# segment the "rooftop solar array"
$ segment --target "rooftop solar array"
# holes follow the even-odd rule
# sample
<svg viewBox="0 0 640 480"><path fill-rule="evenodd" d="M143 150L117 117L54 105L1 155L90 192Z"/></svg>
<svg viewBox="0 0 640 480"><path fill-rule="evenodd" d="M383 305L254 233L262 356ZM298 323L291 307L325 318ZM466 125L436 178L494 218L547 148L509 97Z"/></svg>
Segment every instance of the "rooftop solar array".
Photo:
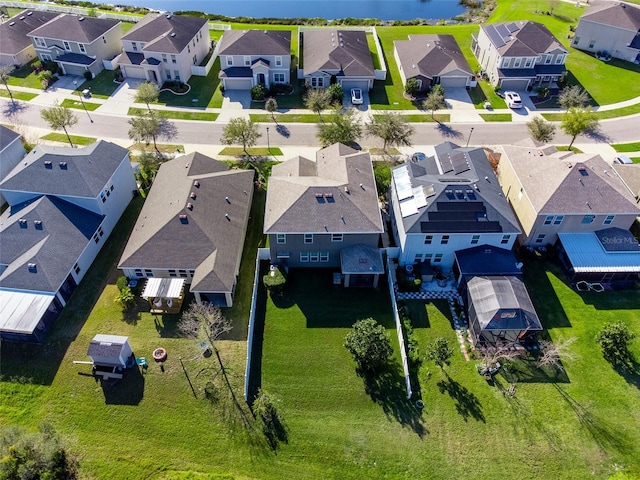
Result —
<svg viewBox="0 0 640 480"><path fill-rule="evenodd" d="M427 198L436 195L434 185L420 185L412 188L411 179L406 165L401 167L393 170L393 176L395 184L402 216L404 218L418 213L418 209L427 206L428 203Z"/></svg>
<svg viewBox="0 0 640 480"><path fill-rule="evenodd" d="M440 159L440 163L443 174L454 172L456 175L470 170L470 167L466 152L455 152L457 153L443 155Z"/></svg>

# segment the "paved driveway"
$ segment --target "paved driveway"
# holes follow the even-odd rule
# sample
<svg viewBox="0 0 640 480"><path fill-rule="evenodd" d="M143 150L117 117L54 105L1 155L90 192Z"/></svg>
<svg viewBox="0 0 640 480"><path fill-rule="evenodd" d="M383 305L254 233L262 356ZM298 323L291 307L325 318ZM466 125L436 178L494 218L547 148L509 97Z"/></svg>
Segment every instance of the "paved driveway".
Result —
<svg viewBox="0 0 640 480"><path fill-rule="evenodd" d="M222 108L216 121L219 123L228 123L231 118L242 117L249 118L248 110L251 108L251 94L249 90L226 90L223 97Z"/></svg>
<svg viewBox="0 0 640 480"><path fill-rule="evenodd" d="M466 88L445 88L445 100L449 109L458 110L475 110L475 107L471 100Z"/></svg>
<svg viewBox="0 0 640 480"><path fill-rule="evenodd" d="M126 78L106 102L101 105L97 110L101 113L126 116L130 107L131 107L134 102L137 87L145 81L141 79Z"/></svg>

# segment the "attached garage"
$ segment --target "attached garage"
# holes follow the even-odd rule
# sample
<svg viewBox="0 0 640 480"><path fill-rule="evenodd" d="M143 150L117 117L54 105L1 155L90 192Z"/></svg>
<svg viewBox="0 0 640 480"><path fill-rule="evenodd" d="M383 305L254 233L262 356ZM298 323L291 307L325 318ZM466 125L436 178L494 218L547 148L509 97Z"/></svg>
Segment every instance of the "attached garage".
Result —
<svg viewBox="0 0 640 480"><path fill-rule="evenodd" d="M121 70L124 77L127 78L146 79L145 71L143 67L134 66L128 65L121 65Z"/></svg>
<svg viewBox="0 0 640 480"><path fill-rule="evenodd" d="M343 79L339 79L340 83L345 91L355 88L359 88L366 92L370 89L369 84L369 80L361 80Z"/></svg>
<svg viewBox="0 0 640 480"><path fill-rule="evenodd" d="M253 86L252 82L252 78L224 78L223 81L224 88L227 90L250 90Z"/></svg>
<svg viewBox="0 0 640 480"><path fill-rule="evenodd" d="M440 83L443 88L462 88L466 87L467 83L467 78L469 78L465 76L463 77L440 77Z"/></svg>
<svg viewBox="0 0 640 480"><path fill-rule="evenodd" d="M530 79L502 79L501 86L502 90L526 90L529 85Z"/></svg>

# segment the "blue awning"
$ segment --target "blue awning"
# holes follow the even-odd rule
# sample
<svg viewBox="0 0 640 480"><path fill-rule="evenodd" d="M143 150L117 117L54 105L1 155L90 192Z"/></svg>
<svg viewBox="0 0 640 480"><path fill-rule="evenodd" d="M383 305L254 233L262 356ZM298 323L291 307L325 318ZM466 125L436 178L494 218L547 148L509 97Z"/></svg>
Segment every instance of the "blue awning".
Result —
<svg viewBox="0 0 640 480"><path fill-rule="evenodd" d="M630 273L640 273L640 248L637 241L630 232L616 228L594 233L558 233L559 239L575 272ZM617 248L612 250L610 246L620 244L628 245L626 249ZM608 233L604 236L602 232Z"/></svg>

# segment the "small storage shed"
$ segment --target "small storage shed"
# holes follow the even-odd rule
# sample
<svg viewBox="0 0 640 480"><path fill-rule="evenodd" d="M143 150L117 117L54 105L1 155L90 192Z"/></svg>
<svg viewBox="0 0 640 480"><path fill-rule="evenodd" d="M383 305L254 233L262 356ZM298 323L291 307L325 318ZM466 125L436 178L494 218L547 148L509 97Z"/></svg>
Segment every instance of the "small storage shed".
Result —
<svg viewBox="0 0 640 480"><path fill-rule="evenodd" d="M122 336L98 334L91 340L87 354L93 362L94 366L111 366L126 367L128 359L132 357L133 352L126 336Z"/></svg>

